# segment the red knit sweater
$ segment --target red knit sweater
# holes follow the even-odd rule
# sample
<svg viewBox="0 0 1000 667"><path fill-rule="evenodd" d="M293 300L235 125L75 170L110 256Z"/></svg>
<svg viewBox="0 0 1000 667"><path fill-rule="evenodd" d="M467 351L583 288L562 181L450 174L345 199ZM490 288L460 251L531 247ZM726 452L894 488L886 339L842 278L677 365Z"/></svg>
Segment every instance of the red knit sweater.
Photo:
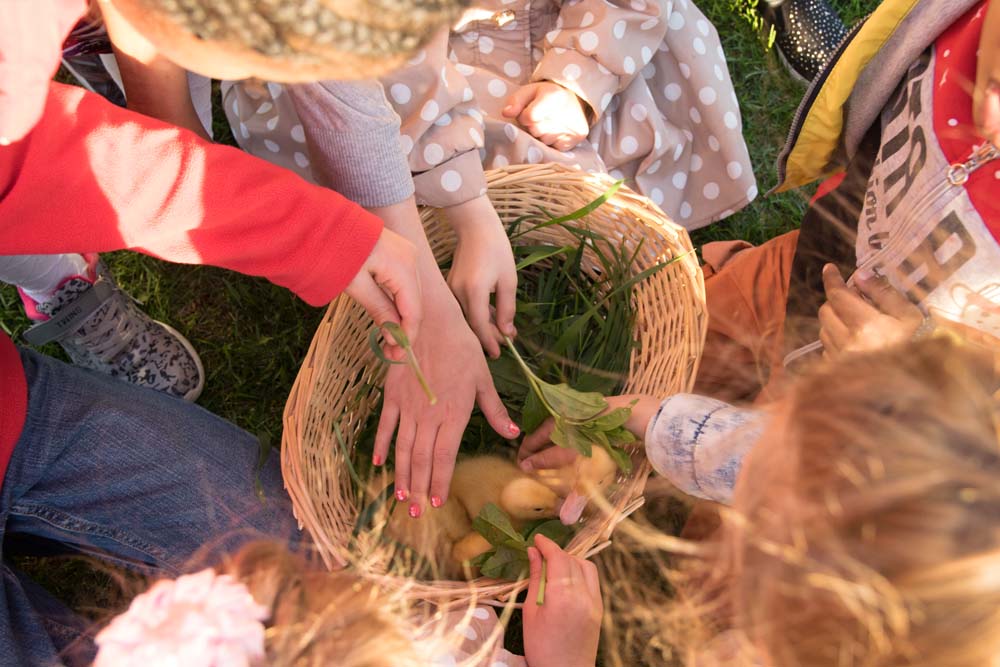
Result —
<svg viewBox="0 0 1000 667"><path fill-rule="evenodd" d="M174 262L213 265L268 279L293 291L310 304L323 305L345 288L370 253L382 229L381 220L334 192L308 184L296 175L232 148L208 143L189 132L119 108L81 89L52 83L40 121L24 139L0 149L0 255L106 251L132 249ZM0 480L23 426L26 406L25 378L16 349L8 338L0 332Z"/></svg>

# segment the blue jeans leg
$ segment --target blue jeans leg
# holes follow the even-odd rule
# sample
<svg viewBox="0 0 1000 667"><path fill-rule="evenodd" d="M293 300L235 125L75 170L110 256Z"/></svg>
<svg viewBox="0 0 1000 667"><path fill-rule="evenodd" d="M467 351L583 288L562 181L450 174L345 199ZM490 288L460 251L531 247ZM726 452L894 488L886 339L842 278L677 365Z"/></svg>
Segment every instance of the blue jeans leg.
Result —
<svg viewBox="0 0 1000 667"><path fill-rule="evenodd" d="M267 538L287 541L294 549L300 538L282 482L277 458L273 453L257 471L259 444L254 437L200 407L27 351L21 352L29 389L29 408L24 430L17 443L0 492L0 528L7 546L20 539L54 541L72 550L159 575L174 576L216 562L222 554L232 552L251 539ZM0 655L25 655L22 665L53 664L50 639L14 629L38 626L15 616L25 613L8 599L5 608L0 602Z"/></svg>

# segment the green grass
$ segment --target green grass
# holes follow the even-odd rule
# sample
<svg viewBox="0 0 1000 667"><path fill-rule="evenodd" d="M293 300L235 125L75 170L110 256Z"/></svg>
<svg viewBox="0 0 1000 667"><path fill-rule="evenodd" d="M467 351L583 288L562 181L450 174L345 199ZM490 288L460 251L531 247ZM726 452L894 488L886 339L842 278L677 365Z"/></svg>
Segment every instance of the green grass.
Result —
<svg viewBox="0 0 1000 667"><path fill-rule="evenodd" d="M104 256L121 286L142 303L147 313L174 326L189 338L203 357L208 383L199 404L261 437L267 444L280 444L281 418L284 402L323 310L310 308L287 291L263 281L212 268L172 265L136 253L116 252ZM774 162L804 89L782 70L776 57L766 51L766 41L740 13L747 0L705 0L698 5L720 32L743 113L744 131L762 194L775 185ZM760 196L753 204L725 221L693 234L696 246L712 240L742 238L757 244L796 227L806 206L807 193L796 192L770 197ZM87 577L77 565L45 559L19 559L18 564L77 609L85 609L104 599L109 579L99 572ZM0 286L0 326L15 337L29 325L13 287ZM874 0L832 0L848 23L868 13L878 3ZM221 114L215 121L216 138L229 144L233 140ZM59 348L48 346L45 351L60 356Z"/></svg>

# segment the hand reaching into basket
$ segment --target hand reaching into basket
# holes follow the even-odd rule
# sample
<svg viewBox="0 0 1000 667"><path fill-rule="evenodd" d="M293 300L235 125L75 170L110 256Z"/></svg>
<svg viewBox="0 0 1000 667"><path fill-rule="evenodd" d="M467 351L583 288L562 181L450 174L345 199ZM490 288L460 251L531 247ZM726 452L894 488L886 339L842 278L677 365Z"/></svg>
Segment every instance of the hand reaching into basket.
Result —
<svg viewBox="0 0 1000 667"><path fill-rule="evenodd" d="M397 501L409 503L409 516L419 517L428 505L439 508L447 498L458 449L474 405L478 404L491 426L504 438L516 438L520 429L513 423L496 390L479 341L466 322L459 305L440 272L425 236L412 198L404 203L371 210L414 244L417 250L416 260L422 293L423 317L419 336L411 345L437 401L431 406L415 374L408 366L394 365L389 368L385 382L382 410L376 435L373 459L375 465L385 464L395 431L395 485Z"/></svg>
<svg viewBox="0 0 1000 667"><path fill-rule="evenodd" d="M529 666L560 667L593 667L596 661L603 606L597 567L591 562L568 554L555 543L542 535L535 535L535 546L528 549L530 574L527 601L523 609L523 638L526 662ZM545 571L545 592L543 605L535 604L543 577L543 563Z"/></svg>
<svg viewBox="0 0 1000 667"><path fill-rule="evenodd" d="M575 450L555 445L551 440L554 424L553 419L549 418L544 421L540 427L524 437L518 452L518 463L524 472L560 468L572 463L580 456ZM651 396L637 394L605 397L609 408L604 412L609 412L618 408L631 407L631 414L623 426L641 442L645 435L647 427L659 407L660 400Z"/></svg>
<svg viewBox="0 0 1000 667"><path fill-rule="evenodd" d="M487 353L494 358L498 357L503 336L515 337L514 319L517 277L513 253L502 223L488 197L484 196L441 210L457 235L457 244L447 282L461 305L469 324ZM495 323L491 315L490 294L495 294Z"/></svg>

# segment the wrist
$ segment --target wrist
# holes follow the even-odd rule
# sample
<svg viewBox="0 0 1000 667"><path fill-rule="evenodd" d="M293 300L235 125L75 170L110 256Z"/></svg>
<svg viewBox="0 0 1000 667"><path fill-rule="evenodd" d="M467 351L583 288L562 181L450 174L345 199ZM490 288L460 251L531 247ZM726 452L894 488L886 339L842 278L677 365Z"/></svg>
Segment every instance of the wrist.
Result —
<svg viewBox="0 0 1000 667"><path fill-rule="evenodd" d="M488 196L484 194L480 196L459 204L441 209L442 213L459 240L483 229L483 225L501 224L498 216Z"/></svg>

